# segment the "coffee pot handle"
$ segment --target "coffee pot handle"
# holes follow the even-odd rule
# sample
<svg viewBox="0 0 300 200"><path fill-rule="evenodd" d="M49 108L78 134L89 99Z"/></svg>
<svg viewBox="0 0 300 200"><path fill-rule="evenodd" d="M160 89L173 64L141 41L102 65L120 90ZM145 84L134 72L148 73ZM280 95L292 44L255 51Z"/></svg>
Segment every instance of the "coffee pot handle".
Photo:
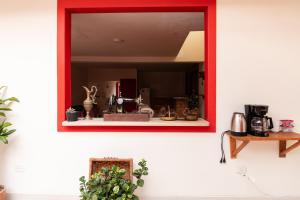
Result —
<svg viewBox="0 0 300 200"><path fill-rule="evenodd" d="M273 123L273 121L271 117L267 117L267 118L269 121L269 129L270 129L274 128Z"/></svg>

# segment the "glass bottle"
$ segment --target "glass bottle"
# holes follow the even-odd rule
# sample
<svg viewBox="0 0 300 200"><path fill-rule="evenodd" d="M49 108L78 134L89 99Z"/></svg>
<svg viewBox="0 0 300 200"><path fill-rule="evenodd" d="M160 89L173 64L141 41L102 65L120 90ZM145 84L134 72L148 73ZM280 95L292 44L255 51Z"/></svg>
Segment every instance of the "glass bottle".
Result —
<svg viewBox="0 0 300 200"><path fill-rule="evenodd" d="M118 113L124 113L124 100L122 96L121 95L121 91L119 96L120 97L118 97L116 102L117 104L117 110L116 108L117 112Z"/></svg>

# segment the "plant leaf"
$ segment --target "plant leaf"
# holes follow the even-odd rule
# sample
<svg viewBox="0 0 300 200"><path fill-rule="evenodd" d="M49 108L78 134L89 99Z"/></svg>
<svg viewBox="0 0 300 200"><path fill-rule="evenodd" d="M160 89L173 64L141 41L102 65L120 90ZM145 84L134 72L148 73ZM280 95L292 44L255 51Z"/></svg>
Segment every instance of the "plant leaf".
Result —
<svg viewBox="0 0 300 200"><path fill-rule="evenodd" d="M15 132L16 130L17 129L14 129L10 130L7 132L1 135L5 136L8 136Z"/></svg>
<svg viewBox="0 0 300 200"><path fill-rule="evenodd" d="M7 111L12 111L12 109L10 108L6 108L2 107L1 109L0 107L0 110Z"/></svg>
<svg viewBox="0 0 300 200"><path fill-rule="evenodd" d="M0 141L4 143L4 144L8 144L7 136L0 136Z"/></svg>
<svg viewBox="0 0 300 200"><path fill-rule="evenodd" d="M5 117L6 117L5 113L4 112L0 112L0 116Z"/></svg>
<svg viewBox="0 0 300 200"><path fill-rule="evenodd" d="M1 90L4 88L8 87L6 86L1 86L0 89Z"/></svg>
<svg viewBox="0 0 300 200"><path fill-rule="evenodd" d="M92 200L98 200L98 198L97 194L93 194L92 196Z"/></svg>
<svg viewBox="0 0 300 200"><path fill-rule="evenodd" d="M137 180L137 184L139 187L143 187L144 183L144 180L143 179L139 179Z"/></svg>
<svg viewBox="0 0 300 200"><path fill-rule="evenodd" d="M6 122L2 125L4 129L5 128L8 127L12 125L10 122Z"/></svg>
<svg viewBox="0 0 300 200"><path fill-rule="evenodd" d="M126 183L124 184L122 185L124 186L122 186L125 191L128 191L130 188L128 184Z"/></svg>
<svg viewBox="0 0 300 200"><path fill-rule="evenodd" d="M116 195L118 193L120 188L118 187L120 186L115 186L113 189L113 191Z"/></svg>
<svg viewBox="0 0 300 200"><path fill-rule="evenodd" d="M19 99L15 97L11 97L9 98L4 100L4 102L9 101L19 102Z"/></svg>

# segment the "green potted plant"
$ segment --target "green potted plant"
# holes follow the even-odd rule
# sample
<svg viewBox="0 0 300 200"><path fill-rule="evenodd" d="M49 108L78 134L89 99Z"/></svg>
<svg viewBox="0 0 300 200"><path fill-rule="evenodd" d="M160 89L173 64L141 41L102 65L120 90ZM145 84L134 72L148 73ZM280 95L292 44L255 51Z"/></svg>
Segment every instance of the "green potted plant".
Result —
<svg viewBox="0 0 300 200"><path fill-rule="evenodd" d="M6 112L11 111L13 110L10 107L13 102L19 102L19 101L16 97L12 97L4 99L4 94L7 88L6 86L2 86L1 88L0 86L0 143L8 144L8 137L17 130L13 129L8 128L12 125L11 123L6 121ZM5 186L0 185L0 200L5 200L6 196Z"/></svg>
<svg viewBox="0 0 300 200"><path fill-rule="evenodd" d="M80 178L80 194L81 192L80 199L83 200L139 200L139 197L133 192L139 187L143 187L144 181L141 176L148 175L148 169L146 165L146 160L141 160L138 164L139 168L133 171L133 176L137 179L134 181L128 180L124 178L125 173L126 175L126 170L114 165L110 168L102 168L100 172L93 174L87 182L84 176Z"/></svg>
<svg viewBox="0 0 300 200"><path fill-rule="evenodd" d="M75 109L70 107L71 108L68 108L66 112L67 120L67 121L71 122L74 121L78 121L78 113Z"/></svg>

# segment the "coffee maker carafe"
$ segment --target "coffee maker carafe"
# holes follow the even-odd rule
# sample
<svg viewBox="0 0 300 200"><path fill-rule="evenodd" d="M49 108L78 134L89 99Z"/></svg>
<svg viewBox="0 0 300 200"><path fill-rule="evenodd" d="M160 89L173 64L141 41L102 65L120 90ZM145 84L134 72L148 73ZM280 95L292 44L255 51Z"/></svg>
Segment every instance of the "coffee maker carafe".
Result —
<svg viewBox="0 0 300 200"><path fill-rule="evenodd" d="M265 137L269 136L268 132L270 132L273 127L273 123L272 118L271 118L267 116L266 115L268 111L268 106L266 105L245 105L245 109L247 125L247 132L252 135L261 137Z"/></svg>

